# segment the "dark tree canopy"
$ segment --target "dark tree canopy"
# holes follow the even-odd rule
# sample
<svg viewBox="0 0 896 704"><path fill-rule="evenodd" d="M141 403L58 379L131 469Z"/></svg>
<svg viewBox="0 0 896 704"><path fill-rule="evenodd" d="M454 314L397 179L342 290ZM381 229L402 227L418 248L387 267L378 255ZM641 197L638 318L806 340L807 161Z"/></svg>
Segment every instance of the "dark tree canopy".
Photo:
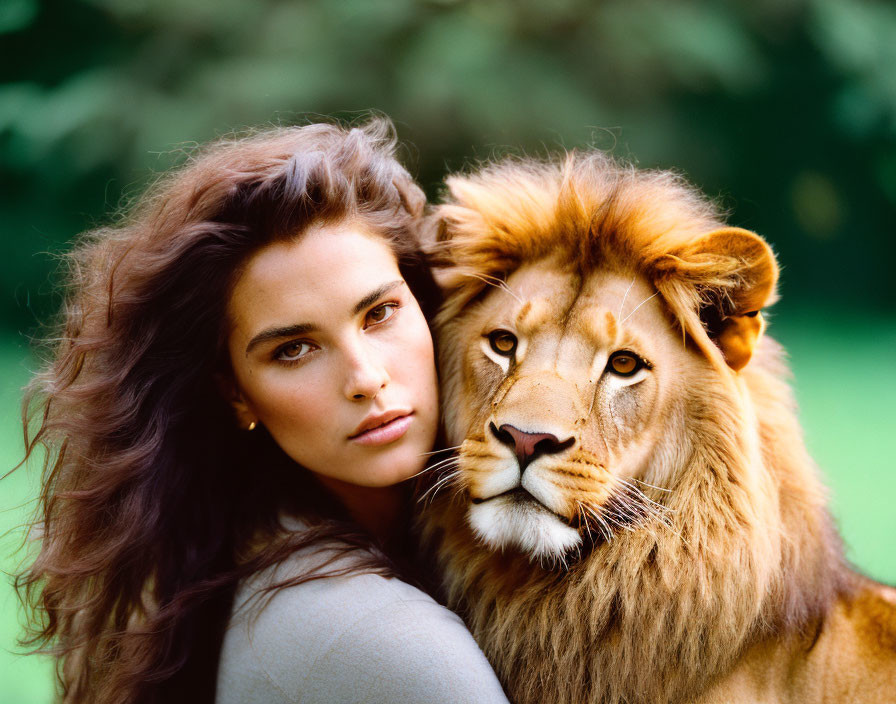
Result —
<svg viewBox="0 0 896 704"><path fill-rule="evenodd" d="M511 149L537 153L563 146L597 145L646 165L679 169L731 211L734 223L758 230L774 244L784 265L784 301L846 300L891 310L896 297L883 271L896 252L891 232L896 212L896 8L891 3L844 0L732 2L477 0L256 0L5 0L0 11L0 188L5 254L1 261L0 314L8 329L30 331L59 304L52 291L53 254L79 232L113 217L111 212L159 171L181 160L191 145L248 125L302 121L322 114L351 118L373 108L392 117L408 146L407 161L433 197L445 172Z"/></svg>

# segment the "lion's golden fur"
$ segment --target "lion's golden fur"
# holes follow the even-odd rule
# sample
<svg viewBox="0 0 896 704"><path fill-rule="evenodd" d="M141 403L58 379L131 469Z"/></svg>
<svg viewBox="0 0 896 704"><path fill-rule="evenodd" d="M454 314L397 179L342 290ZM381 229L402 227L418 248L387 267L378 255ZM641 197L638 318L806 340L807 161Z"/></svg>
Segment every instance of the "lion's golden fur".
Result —
<svg viewBox="0 0 896 704"><path fill-rule="evenodd" d="M858 687L856 701L884 701L887 680L896 674L896 601L890 592L852 573L845 564L815 466L805 450L780 346L766 336L752 349L759 327L746 338L747 356L733 363L714 324L742 320L773 299L777 268L766 244L727 228L712 205L674 175L625 167L598 153L572 154L559 161L509 160L448 181L450 196L437 214L442 227L432 248L449 295L438 322L447 433L451 445L460 445L459 467L424 514L424 534L437 551L449 604L463 615L514 702L608 702L765 701L823 701L840 687ZM529 362L504 374L475 359L492 300L506 295L506 305L545 306L535 328L566 323L574 308L549 306L566 295L576 306L584 286L595 279L632 282L639 294L641 323L665 329L682 349L675 373L657 393L637 438L618 441L630 449L643 444L646 459L630 480L641 485L646 500L662 508L607 536L586 541L568 555L538 559L512 546L495 549L475 534L467 515L487 467L496 466L485 423L506 405ZM557 491L578 508L606 509L609 499L591 484L616 486L612 459L572 473L568 468L598 455L582 451L565 465L557 458L551 477L574 476ZM832 676L833 656L838 643L847 644L852 671ZM615 297L602 334L619 336L627 318L615 313ZM540 302L526 299L525 286L551 276ZM518 402L526 418L538 417L539 391ZM831 686L811 689L812 666L833 677ZM547 385L576 371L538 370ZM533 331L528 355L541 344ZM586 382L555 387L580 390ZM857 626L863 618L877 628Z"/></svg>

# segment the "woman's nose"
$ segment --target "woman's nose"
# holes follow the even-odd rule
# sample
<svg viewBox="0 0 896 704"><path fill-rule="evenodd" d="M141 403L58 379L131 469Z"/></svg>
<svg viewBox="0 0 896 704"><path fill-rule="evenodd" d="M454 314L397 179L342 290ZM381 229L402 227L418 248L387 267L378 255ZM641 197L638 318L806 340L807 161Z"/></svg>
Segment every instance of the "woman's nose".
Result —
<svg viewBox="0 0 896 704"><path fill-rule="evenodd" d="M348 370L344 392L345 396L350 400L357 400L372 399L388 384L390 379L387 371L376 352L362 343L357 345L347 356Z"/></svg>

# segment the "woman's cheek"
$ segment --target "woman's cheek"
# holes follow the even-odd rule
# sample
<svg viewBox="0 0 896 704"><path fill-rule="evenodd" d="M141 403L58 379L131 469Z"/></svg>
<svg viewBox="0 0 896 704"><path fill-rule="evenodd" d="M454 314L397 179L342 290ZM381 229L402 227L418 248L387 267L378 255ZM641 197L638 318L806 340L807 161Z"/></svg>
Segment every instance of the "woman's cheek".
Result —
<svg viewBox="0 0 896 704"><path fill-rule="evenodd" d="M302 435L322 425L322 421L333 416L331 410L327 405L325 396L321 392L319 385L303 377L309 376L290 373L297 370L287 369L280 373L268 376L257 410L261 419L279 442L277 434Z"/></svg>

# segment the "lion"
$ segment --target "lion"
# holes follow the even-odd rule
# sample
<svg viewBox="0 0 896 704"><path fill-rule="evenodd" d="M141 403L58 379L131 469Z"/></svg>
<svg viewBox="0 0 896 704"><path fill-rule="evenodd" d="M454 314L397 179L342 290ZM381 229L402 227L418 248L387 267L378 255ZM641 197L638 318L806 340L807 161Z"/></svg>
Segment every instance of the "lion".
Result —
<svg viewBox="0 0 896 704"><path fill-rule="evenodd" d="M436 320L447 440L456 450L429 491L421 530L440 567L446 600L466 621L514 702L525 703L895 702L896 698L896 591L859 575L848 566L827 508L825 491L802 439L781 347L766 334L762 310L776 298L778 269L772 249L757 233L726 225L714 205L673 172L639 170L597 152L571 152L549 160L507 159L449 179L446 202L437 209L431 252L447 296Z"/></svg>

